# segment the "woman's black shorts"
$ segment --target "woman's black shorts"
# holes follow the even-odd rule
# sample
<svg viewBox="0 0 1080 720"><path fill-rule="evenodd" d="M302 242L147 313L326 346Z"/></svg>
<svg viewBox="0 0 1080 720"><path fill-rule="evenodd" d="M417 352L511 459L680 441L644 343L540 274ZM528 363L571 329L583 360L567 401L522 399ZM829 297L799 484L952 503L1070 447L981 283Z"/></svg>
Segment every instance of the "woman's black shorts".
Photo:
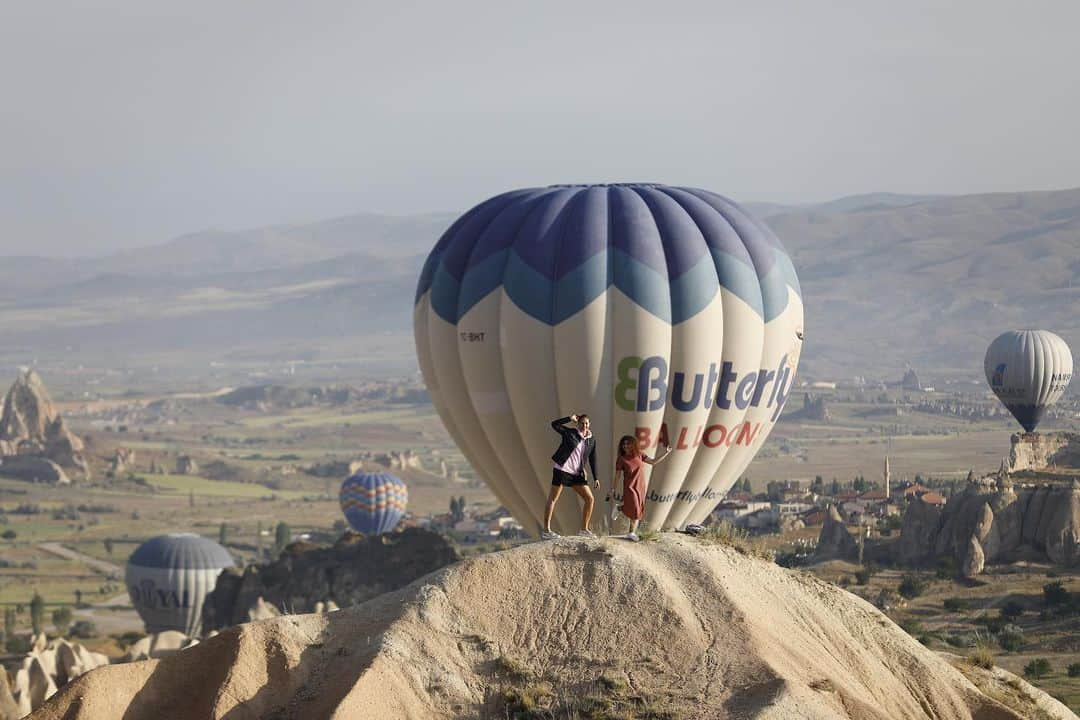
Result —
<svg viewBox="0 0 1080 720"><path fill-rule="evenodd" d="M552 486L563 486L570 487L587 485L587 480L584 474L580 475L572 475L557 468L553 468L552 481Z"/></svg>

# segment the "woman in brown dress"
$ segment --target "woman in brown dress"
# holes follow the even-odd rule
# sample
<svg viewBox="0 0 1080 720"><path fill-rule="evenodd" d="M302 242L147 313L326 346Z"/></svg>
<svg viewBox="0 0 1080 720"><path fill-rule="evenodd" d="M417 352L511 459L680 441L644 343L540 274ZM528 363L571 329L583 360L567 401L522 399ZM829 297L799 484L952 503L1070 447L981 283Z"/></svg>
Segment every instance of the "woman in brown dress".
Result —
<svg viewBox="0 0 1080 720"><path fill-rule="evenodd" d="M630 523L630 532L624 537L635 542L640 539L636 532L637 526L643 516L647 484L643 471L643 464L655 465L665 459L671 451L671 446L666 446L663 454L650 459L641 452L637 441L633 436L625 435L620 439L615 471L612 481L611 495L615 496L617 478L622 477L622 496L620 510Z"/></svg>

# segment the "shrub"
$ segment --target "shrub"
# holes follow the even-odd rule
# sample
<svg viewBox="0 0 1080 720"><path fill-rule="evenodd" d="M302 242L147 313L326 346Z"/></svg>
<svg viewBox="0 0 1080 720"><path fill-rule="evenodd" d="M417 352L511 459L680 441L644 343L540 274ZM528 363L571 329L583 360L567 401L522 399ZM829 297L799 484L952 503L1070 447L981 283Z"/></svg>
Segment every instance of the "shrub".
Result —
<svg viewBox="0 0 1080 720"><path fill-rule="evenodd" d="M973 634L965 633L958 633L946 636L946 642L951 646L963 648L970 648L976 646L976 638Z"/></svg>
<svg viewBox="0 0 1080 720"><path fill-rule="evenodd" d="M984 646L980 646L967 657L972 665L985 669L991 669L994 665L994 657L988 647Z"/></svg>
<svg viewBox="0 0 1080 720"><path fill-rule="evenodd" d="M947 580L956 577L958 571L955 559L951 556L943 556L938 559L936 564L935 575L938 579Z"/></svg>
<svg viewBox="0 0 1080 720"><path fill-rule="evenodd" d="M1064 587L1062 581L1057 581L1043 586L1044 596L1044 604L1048 607L1067 604L1069 600L1069 593Z"/></svg>
<svg viewBox="0 0 1080 720"><path fill-rule="evenodd" d="M953 612L964 612L970 609L969 601L962 598L953 597L947 598L943 601L943 606L945 610Z"/></svg>
<svg viewBox="0 0 1080 720"><path fill-rule="evenodd" d="M874 568L868 566L858 570L855 574L856 584L862 586L866 586L874 573Z"/></svg>
<svg viewBox="0 0 1080 720"><path fill-rule="evenodd" d="M915 618L904 618L898 623L899 627L910 635L916 635L922 632L923 628L921 622Z"/></svg>
<svg viewBox="0 0 1080 720"><path fill-rule="evenodd" d="M60 635L65 635L71 624L73 619L71 609L67 607L60 607L53 611L51 616L52 622L54 626Z"/></svg>
<svg viewBox="0 0 1080 720"><path fill-rule="evenodd" d="M70 631L69 636L73 638L90 639L98 636L98 631L95 623L90 620L79 620L72 625Z"/></svg>
<svg viewBox="0 0 1080 720"><path fill-rule="evenodd" d="M1008 652L1013 652L1017 651L1022 647L1024 639L1024 635L1016 630L1004 629L997 636L998 642L1002 649Z"/></svg>
<svg viewBox="0 0 1080 720"><path fill-rule="evenodd" d="M1067 675L1070 677L1080 677L1080 662L1075 663L1071 663L1067 668Z"/></svg>
<svg viewBox="0 0 1080 720"><path fill-rule="evenodd" d="M6 529L0 536L1 537L6 540L14 540L17 536L16 531L11 529Z"/></svg>
<svg viewBox="0 0 1080 720"><path fill-rule="evenodd" d="M915 575L908 574L903 577L897 589L900 595L908 599L911 599L919 596L925 591L926 587L925 581Z"/></svg>
<svg viewBox="0 0 1080 720"><path fill-rule="evenodd" d="M1037 658L1028 663L1023 670L1024 676L1028 678L1041 679L1052 672L1052 667L1048 659L1044 658Z"/></svg>
<svg viewBox="0 0 1080 720"><path fill-rule="evenodd" d="M5 644L5 648L8 653L21 655L29 652L31 648L31 641L29 637L18 635L12 635L6 638Z"/></svg>
<svg viewBox="0 0 1080 720"><path fill-rule="evenodd" d="M1002 617L1008 620L1014 620L1023 614L1025 608L1016 601L1009 601L1000 610Z"/></svg>

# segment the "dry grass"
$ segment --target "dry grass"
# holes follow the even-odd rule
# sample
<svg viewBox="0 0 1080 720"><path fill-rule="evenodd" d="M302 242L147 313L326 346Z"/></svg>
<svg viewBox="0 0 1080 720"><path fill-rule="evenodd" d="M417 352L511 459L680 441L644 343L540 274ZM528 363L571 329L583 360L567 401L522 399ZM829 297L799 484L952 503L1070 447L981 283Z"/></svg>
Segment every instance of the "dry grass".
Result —
<svg viewBox="0 0 1080 720"><path fill-rule="evenodd" d="M704 533L697 537L704 543L723 545L734 549L744 555L759 558L772 563L775 559L775 553L766 547L762 541L751 536L748 532L725 521L708 527Z"/></svg>

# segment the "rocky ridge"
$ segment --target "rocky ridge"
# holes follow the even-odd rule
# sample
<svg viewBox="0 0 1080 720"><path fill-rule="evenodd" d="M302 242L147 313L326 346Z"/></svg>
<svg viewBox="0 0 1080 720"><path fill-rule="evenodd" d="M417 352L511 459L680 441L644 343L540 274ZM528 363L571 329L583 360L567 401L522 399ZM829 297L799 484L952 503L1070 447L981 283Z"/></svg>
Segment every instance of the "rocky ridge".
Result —
<svg viewBox="0 0 1080 720"><path fill-rule="evenodd" d="M568 539L530 544L464 561L357 607L321 615L285 616L238 626L167 658L102 668L76 679L35 712L34 720L281 717L416 718L508 717L526 696L535 710L562 718L573 709L605 703L626 715L684 718L861 718L932 717L942 720L1021 720L1036 706L1045 718L1074 718L1064 706L1014 676L1006 677L1032 701L990 695L941 657L918 643L870 604L814 577L693 538L666 533L656 542Z"/></svg>
<svg viewBox="0 0 1080 720"><path fill-rule="evenodd" d="M244 569L230 568L223 570L212 593L207 598L204 605L204 627L208 630L224 628L250 620L256 608L267 603L285 612L316 612L328 604L345 607L361 603L386 592L398 589L426 574L461 560L456 550L442 535L418 528L407 528L400 532L370 537L348 532L331 547L320 547L298 542L288 546L277 560L267 565L250 565Z"/></svg>

